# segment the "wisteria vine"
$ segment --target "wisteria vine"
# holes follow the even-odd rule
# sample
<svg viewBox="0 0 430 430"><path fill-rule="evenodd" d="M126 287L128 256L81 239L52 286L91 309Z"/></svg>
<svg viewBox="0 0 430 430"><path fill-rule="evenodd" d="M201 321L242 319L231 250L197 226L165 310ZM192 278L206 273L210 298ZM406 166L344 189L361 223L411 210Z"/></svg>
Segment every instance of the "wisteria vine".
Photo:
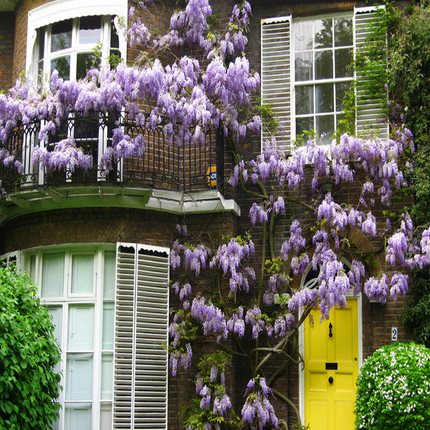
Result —
<svg viewBox="0 0 430 430"><path fill-rule="evenodd" d="M277 148L276 142L268 142L264 152L248 162L240 160L234 169L230 184L252 190L257 200L249 206L249 220L252 227L260 226L269 232L269 241L273 241L276 235L270 227L275 220L287 219L287 209L295 205L304 206L312 222L312 228L303 220L293 217L289 225L289 231L279 249L274 248L263 272L257 274L253 268L256 246L250 235L227 238L213 251L193 245L193 254L196 261L212 256L206 269L217 273L218 286L208 291L197 289L194 294L189 313L179 312L184 323L195 330L206 337L212 337L220 349L241 357L245 354L250 365L251 379L245 391L241 414L243 427L252 429L277 428L278 422L274 407L274 398L282 398L282 394L268 386L275 384L276 378L266 378L266 366L274 355L285 356L287 349L299 327L312 309L320 308L322 319L328 318L332 308L345 306L349 295L365 294L373 301L384 303L405 294L408 288L407 270L428 265L430 261L430 229L425 230L418 241L409 213L394 214L391 210L389 218L382 217L379 208L391 208L393 197L407 187L405 170L411 169L406 153L414 152L413 138L408 129L398 128L391 139L363 138L344 135L327 147L320 147L313 139L288 156ZM377 269L366 265L361 251L347 240L352 229L375 243L385 243ZM190 267L189 250L178 240L172 251L174 269L188 273L196 270ZM357 190L355 199L335 201L336 191L323 191L326 182L340 187L350 184ZM294 192L303 188L308 177L312 177L311 188L314 197L307 202L294 198ZM315 271L317 278L312 284L302 286L294 280L305 276L310 267ZM232 344L249 344L251 338L255 348L232 348ZM270 344L270 348L260 346L263 339ZM209 420L206 428L218 428ZM181 287L175 283L176 291L181 292ZM174 340L179 338L176 330Z"/></svg>

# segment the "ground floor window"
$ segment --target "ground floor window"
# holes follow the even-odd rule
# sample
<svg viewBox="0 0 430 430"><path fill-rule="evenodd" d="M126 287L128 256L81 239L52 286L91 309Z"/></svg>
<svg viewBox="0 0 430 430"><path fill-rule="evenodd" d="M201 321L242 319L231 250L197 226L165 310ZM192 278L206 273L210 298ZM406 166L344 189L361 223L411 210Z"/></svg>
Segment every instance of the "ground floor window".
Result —
<svg viewBox="0 0 430 430"><path fill-rule="evenodd" d="M167 354L165 346L167 341L169 256L168 250L134 244L117 244L117 246L89 246L44 248L23 253L23 264L39 288L41 301L47 306L55 324L55 335L61 349L61 361L58 369L62 374L62 392L58 400L62 406L60 417L55 427L60 430L125 429L146 428L167 429ZM144 425L140 425L138 417L142 417ZM139 366L139 359L143 361L144 366Z"/></svg>

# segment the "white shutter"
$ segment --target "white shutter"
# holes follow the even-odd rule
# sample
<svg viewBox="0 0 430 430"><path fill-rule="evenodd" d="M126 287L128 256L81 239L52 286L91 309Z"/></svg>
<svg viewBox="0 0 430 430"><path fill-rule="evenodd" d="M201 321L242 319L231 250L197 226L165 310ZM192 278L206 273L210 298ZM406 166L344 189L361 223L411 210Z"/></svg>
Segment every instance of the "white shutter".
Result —
<svg viewBox="0 0 430 430"><path fill-rule="evenodd" d="M120 243L117 247L116 276L115 327L113 429L167 429L167 402L168 354L167 350L168 336L169 301L169 250L165 248L151 247L135 244Z"/></svg>
<svg viewBox="0 0 430 430"><path fill-rule="evenodd" d="M291 147L291 32L291 16L281 18L277 18L268 20L262 20L261 25L261 99L262 105L270 105L279 123L279 127L276 136L278 147L283 150L290 151ZM271 138L271 134L265 128L265 123L263 118L262 133L262 147L263 151L266 140Z"/></svg>
<svg viewBox="0 0 430 430"><path fill-rule="evenodd" d="M357 72L355 77L356 81L356 102L357 106L356 125L356 131L358 135L367 136L371 135L375 133L382 138L388 138L389 128L386 116L383 110L386 104L387 96L387 91L382 83L374 88L371 95L362 84L372 80L372 76L364 76L363 73ZM378 17L377 8L373 7L354 8L354 23L355 53L359 50L365 53L366 47L369 43L368 38L372 32L372 26L377 23ZM377 60L380 67L387 68L387 53L386 49L381 49L380 56ZM383 38L381 45L386 48L386 36L381 36Z"/></svg>

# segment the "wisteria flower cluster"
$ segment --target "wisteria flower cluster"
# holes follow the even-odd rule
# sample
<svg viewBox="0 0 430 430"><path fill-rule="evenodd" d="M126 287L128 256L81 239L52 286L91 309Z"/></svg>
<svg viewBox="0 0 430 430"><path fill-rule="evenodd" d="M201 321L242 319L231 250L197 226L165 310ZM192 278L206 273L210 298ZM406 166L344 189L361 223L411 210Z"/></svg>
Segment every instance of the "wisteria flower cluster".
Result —
<svg viewBox="0 0 430 430"><path fill-rule="evenodd" d="M255 280L255 272L253 268L249 266L241 267L246 259L253 255L255 251L254 243L250 240L237 240L236 238L232 238L227 244L220 245L215 255L210 262L210 268L221 268L224 275L229 274L230 278L229 283L230 291L234 293L240 290L247 292L249 291L249 281Z"/></svg>
<svg viewBox="0 0 430 430"><path fill-rule="evenodd" d="M199 276L201 269L206 267L207 261L211 254L211 250L201 244L196 246L189 246L185 244L181 244L178 240L174 242L171 252L171 265L172 269L178 269L182 264L185 269L189 269L193 271L197 277Z"/></svg>
<svg viewBox="0 0 430 430"><path fill-rule="evenodd" d="M186 413L185 425L188 430L197 430L202 428L210 430L217 430L226 424L235 422L236 426L238 420L235 415L234 411L231 410L232 406L231 400L226 390L226 369L231 360L231 355L220 351L214 353L206 354L200 360L198 366L199 372L196 376L196 394L200 400L197 406ZM198 426L192 416L193 409L196 410L200 418Z"/></svg>
<svg viewBox="0 0 430 430"><path fill-rule="evenodd" d="M266 425L271 425L275 428L278 428L278 420L274 411L274 409L269 399L271 393L271 389L267 385L265 377L257 377L249 381L246 390L245 389L246 401L241 412L243 421L249 424L251 429L256 430L260 430L264 429Z"/></svg>

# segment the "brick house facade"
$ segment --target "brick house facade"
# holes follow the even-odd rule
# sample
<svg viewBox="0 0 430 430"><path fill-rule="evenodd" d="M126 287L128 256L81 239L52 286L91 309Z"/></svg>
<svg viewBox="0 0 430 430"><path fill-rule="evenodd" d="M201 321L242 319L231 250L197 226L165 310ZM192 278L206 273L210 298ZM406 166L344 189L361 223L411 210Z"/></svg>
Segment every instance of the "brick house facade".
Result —
<svg viewBox="0 0 430 430"><path fill-rule="evenodd" d="M72 190L69 182L65 181L51 185L41 177L29 187L9 188L9 194L0 200L0 255L16 257L26 270L30 271L41 286L54 317L61 321L60 343L63 347L63 376L69 371L81 372L94 382L79 389L80 380L75 381L71 375L60 400L64 406L58 428L109 429L113 412L115 428L181 429L180 411L194 390L185 374L168 380L168 390L154 405L154 421L123 422L123 415L132 414L127 405L113 406L112 397L119 394L105 376L113 372L113 339L121 335L110 328L104 333L101 321L109 321L113 314L114 298L106 292L110 288L108 262L121 267L120 255L143 255L145 264L154 257L166 258L175 238L175 226L185 222L190 230L198 235L240 234L249 229L247 213L251 203L250 197L240 191L232 192L228 186L210 189L205 178L209 166L219 163L219 152L195 174L204 178L196 188L188 190L184 185L133 181L134 175L125 183L127 167L124 163L122 181L110 188L99 182L79 186L79 193ZM77 10L68 12L73 1L17 0L14 5L0 12L0 89L7 90L24 70L40 70L29 56L55 33L55 24L68 18L73 32L80 25L78 20L94 14ZM252 3L253 12L247 54L253 69L261 72L262 22L280 17L291 17L292 21L323 16L352 16L354 7L363 5L353 1L270 1ZM398 329L398 340L406 340L408 336L401 323L402 299L382 305L370 302L364 295L359 301L358 344L360 348L358 359L360 363L380 346L391 342L393 326ZM299 366L291 366L279 383L293 400L304 418L304 384ZM149 29L162 32L168 28L170 15L177 4L170 0L156 3L150 14L142 16ZM221 27L227 20L234 4L232 0L216 0L210 3ZM78 346L70 340L72 330L83 330L77 320L92 325L95 334ZM236 378L238 390L231 395L240 404L243 384L247 377L240 363L234 361L231 373ZM292 207L276 227L280 243L293 217L310 217ZM382 244L370 242L356 231L351 231L348 238L356 247L375 251ZM125 11L128 5L122 0L95 3L103 16L112 16L118 3ZM224 177L228 178L232 170L231 156L227 144L217 139L216 146L222 145ZM249 139L241 150L249 158L261 152L261 139ZM346 202L361 191L353 184L347 189L341 188L332 191L339 200ZM312 197L310 177L297 192L298 198L310 201ZM135 61L138 51L120 43L118 48L129 63ZM82 290L74 286L73 279L87 278L92 272L97 273L92 284ZM54 292L47 279L54 283L60 267L65 290ZM283 406L279 417L290 423L296 422L294 410ZM257 243L262 240L260 228L254 227L254 238ZM158 328L167 335L167 322L163 320ZM163 375L159 387L162 392L168 379ZM380 266L384 266L384 257L381 252L378 256ZM159 358L167 367L166 356L161 352ZM168 310L168 299L164 299L164 316ZM44 10L54 16L44 21ZM43 71L50 70L50 65L43 64ZM105 31L115 31L106 24ZM51 65L58 60L50 56ZM318 111L313 116L317 122ZM334 111L332 116L341 115ZM168 282L168 268L165 274ZM50 5L55 9L44 8Z"/></svg>

